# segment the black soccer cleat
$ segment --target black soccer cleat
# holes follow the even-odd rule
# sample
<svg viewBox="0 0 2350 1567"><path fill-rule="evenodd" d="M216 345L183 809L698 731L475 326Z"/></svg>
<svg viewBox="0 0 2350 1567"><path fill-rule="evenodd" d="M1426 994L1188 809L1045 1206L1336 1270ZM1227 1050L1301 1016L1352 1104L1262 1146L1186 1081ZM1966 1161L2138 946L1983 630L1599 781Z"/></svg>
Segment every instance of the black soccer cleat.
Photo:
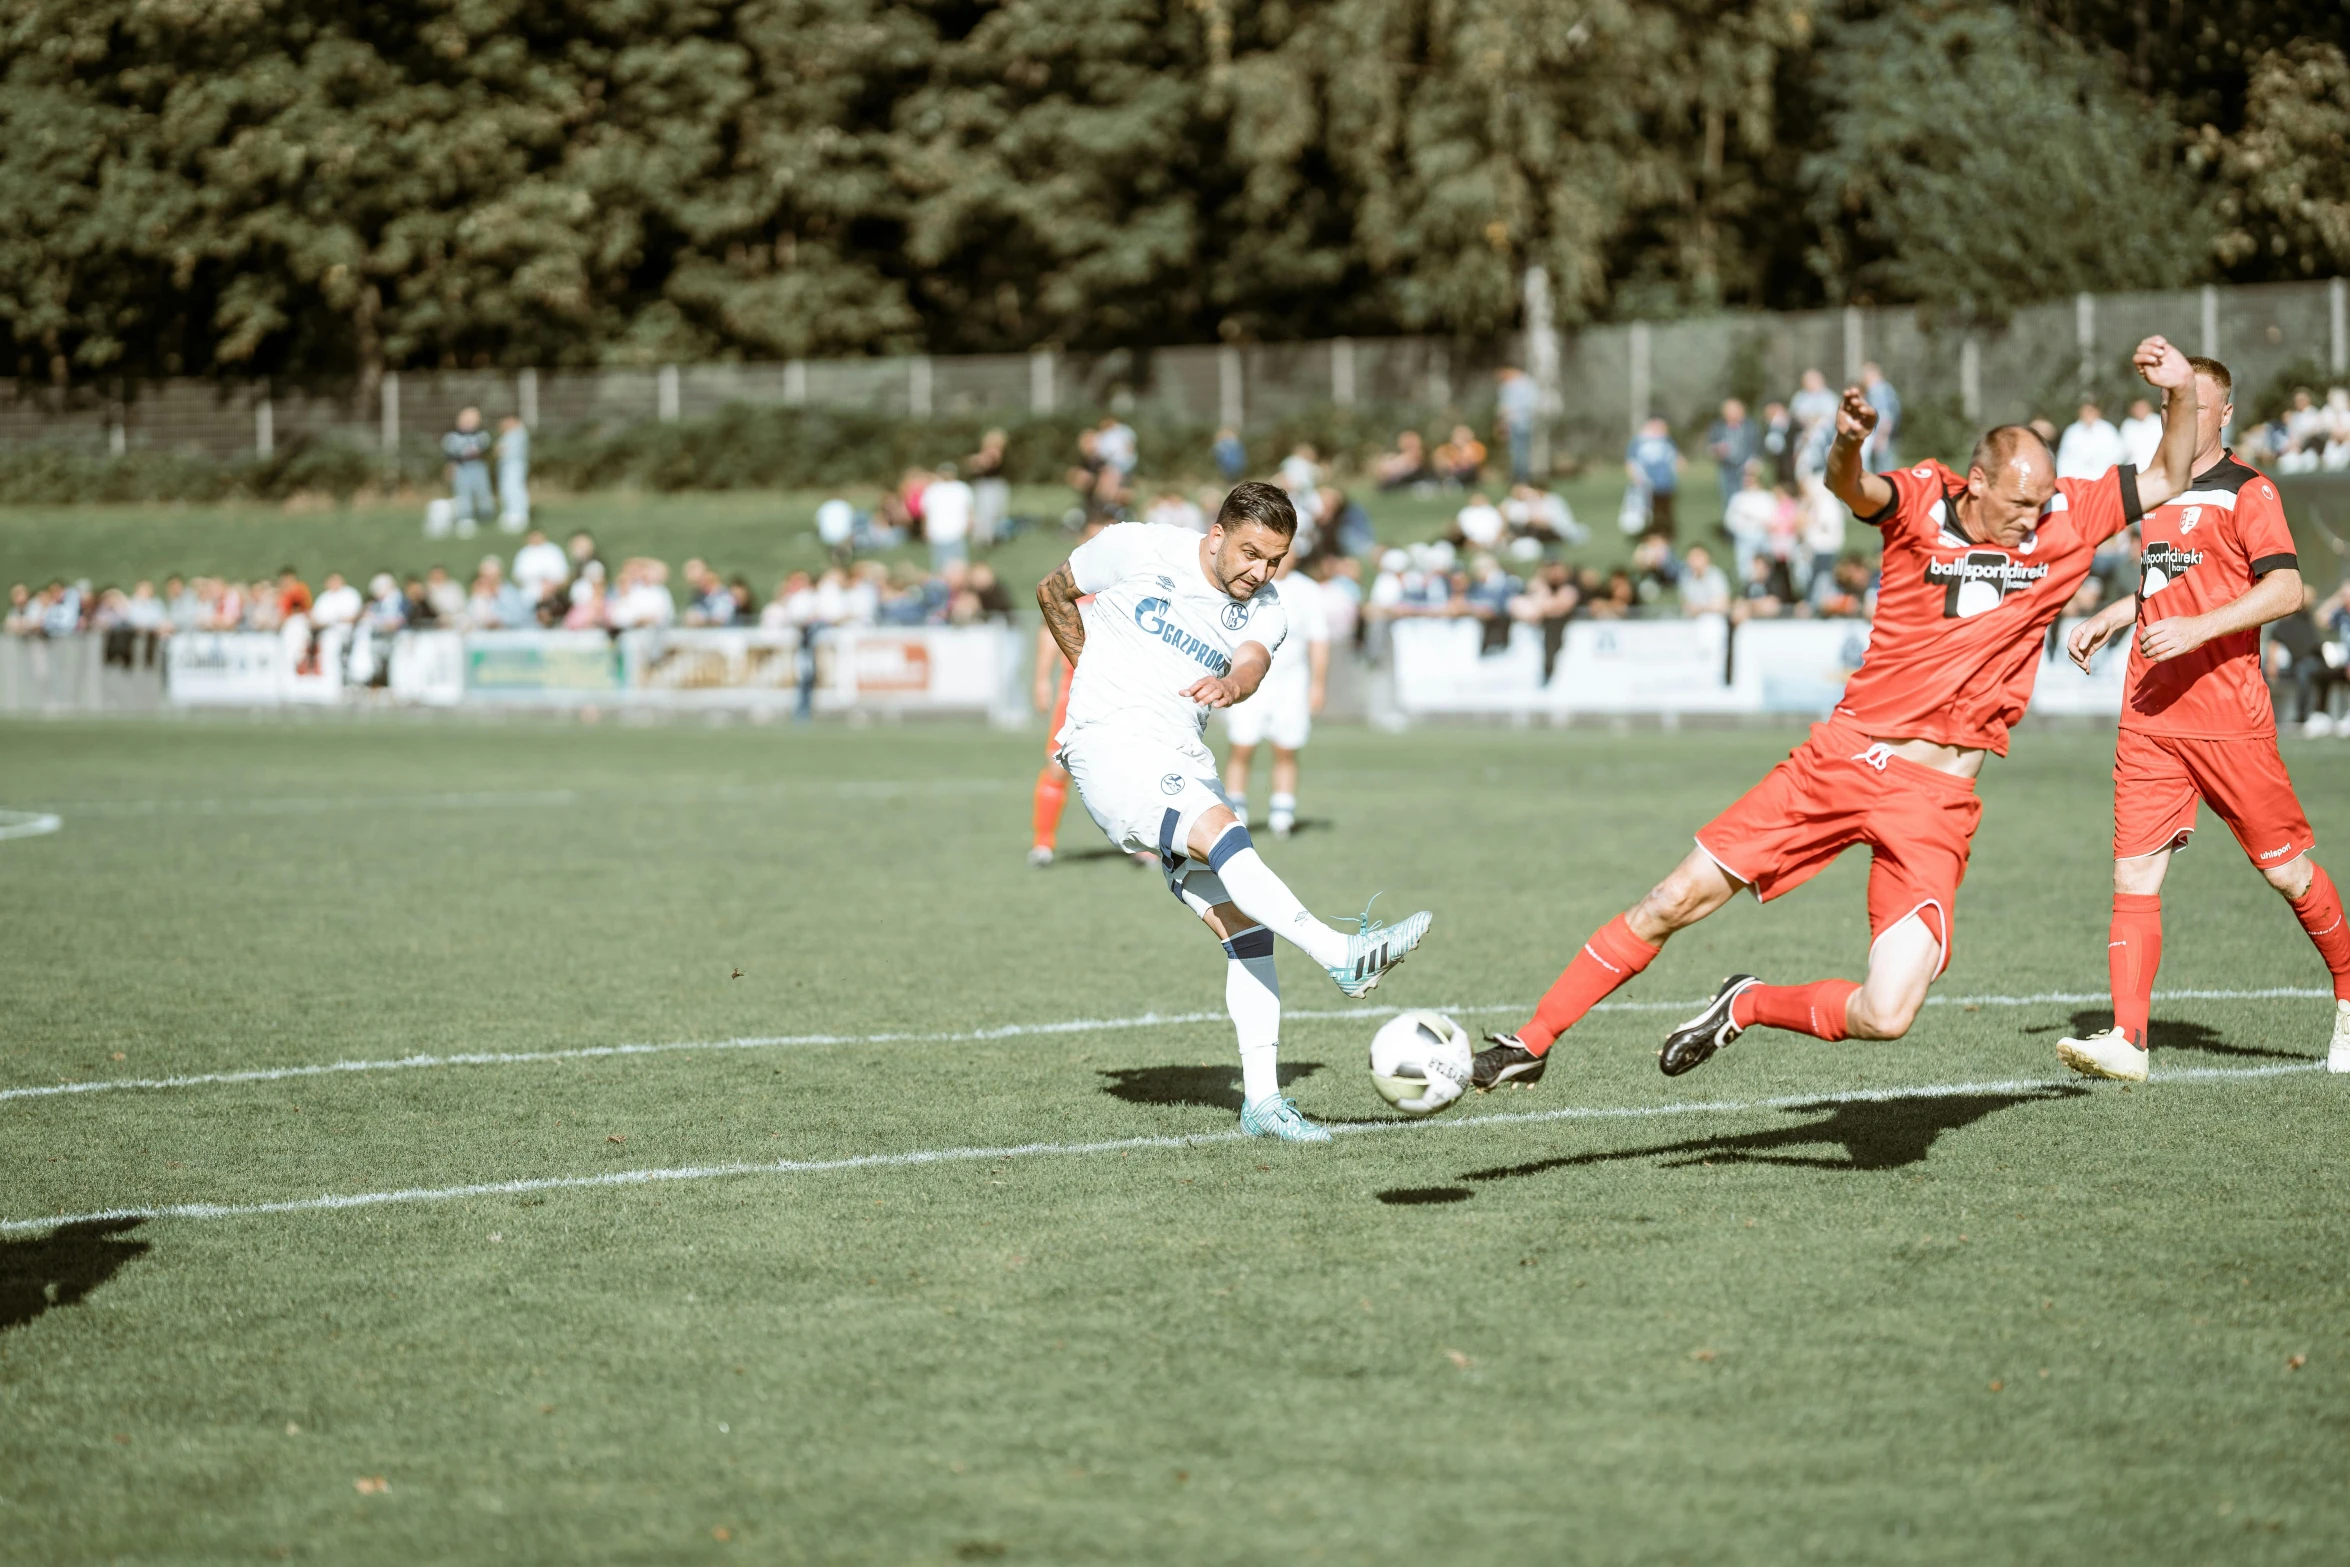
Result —
<svg viewBox="0 0 2350 1567"><path fill-rule="evenodd" d="M1488 1034L1490 1048L1476 1053L1472 1063L1471 1086L1485 1092L1512 1081L1530 1087L1543 1075L1548 1055L1537 1055L1526 1049L1515 1034Z"/></svg>
<svg viewBox="0 0 2350 1567"><path fill-rule="evenodd" d="M1667 1076L1679 1076L1704 1063L1738 1038L1744 1030L1733 1021L1732 1005L1737 995L1761 983L1755 976L1740 974L1725 978L1712 1001L1701 1012L1672 1031L1659 1054L1659 1069Z"/></svg>

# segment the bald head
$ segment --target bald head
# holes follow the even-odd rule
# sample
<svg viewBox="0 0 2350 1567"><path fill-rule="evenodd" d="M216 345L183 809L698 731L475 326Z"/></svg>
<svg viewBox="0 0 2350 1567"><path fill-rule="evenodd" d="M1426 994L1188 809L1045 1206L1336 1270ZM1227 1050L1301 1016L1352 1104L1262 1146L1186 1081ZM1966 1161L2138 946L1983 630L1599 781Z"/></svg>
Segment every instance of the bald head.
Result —
<svg viewBox="0 0 2350 1567"><path fill-rule="evenodd" d="M2012 464L2022 463L2027 474L2035 468L2053 475L2053 457L2043 438L2028 425L2009 424L1993 428L1980 438L1970 458L1970 467L1995 477Z"/></svg>
<svg viewBox="0 0 2350 1567"><path fill-rule="evenodd" d="M1970 462L1967 493L1961 502L1968 530L1974 538L2012 548L2028 535L2056 487L2054 460L2045 439L2027 425L2004 425L1987 432L1977 444Z"/></svg>

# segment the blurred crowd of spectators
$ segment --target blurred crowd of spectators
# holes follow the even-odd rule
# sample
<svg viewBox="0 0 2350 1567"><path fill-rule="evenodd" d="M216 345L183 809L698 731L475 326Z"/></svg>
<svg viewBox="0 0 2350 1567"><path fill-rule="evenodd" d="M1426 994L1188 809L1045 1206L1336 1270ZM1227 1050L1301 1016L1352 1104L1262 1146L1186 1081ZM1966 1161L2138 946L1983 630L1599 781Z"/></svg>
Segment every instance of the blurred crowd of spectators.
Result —
<svg viewBox="0 0 2350 1567"><path fill-rule="evenodd" d="M1377 652L1388 623L1423 616L1479 621L1487 652L1506 648L1516 625L1540 628L1549 672L1572 620L1720 616L1734 623L1767 618L1871 618L1879 582L1869 555L1848 546L1849 514L1821 482L1839 397L1817 367L1757 414L1731 397L1686 452L1665 419L1649 418L1626 444L1617 525L1631 549L1601 565L1572 558L1592 537L1563 493L1535 479L1538 391L1531 376L1510 366L1498 372L1491 446L1465 423L1438 432L1402 431L1360 474L1376 490L1460 501L1432 538L1382 547L1368 514L1311 445L1296 445L1270 475L1297 507L1302 574L1327 595L1335 637ZM200 577L93 590L87 581L12 589L5 630L21 638L103 633L110 662L150 662L175 631L281 633L313 650L322 631L341 626L355 643L409 629L622 631L676 627L751 627L809 638L829 627L1009 624L1016 601L980 552L1041 521L1011 512L1003 430L992 430L962 459L908 470L860 504L845 494L823 500L813 518L828 564L788 576L763 596L744 575L639 556L609 564L584 530L559 545L532 527L510 560L487 554L462 581L441 566L403 580L379 571L361 589L334 572L314 591L293 569L254 583ZM1133 518L1205 532L1227 486L1248 474L1248 451L1232 429L1218 431L1208 454L1222 483L1199 488L1138 483L1143 458L1134 428L1109 414L1080 434L1066 476L1072 500L1059 522L1073 534L1096 522ZM2269 653L2281 714L2322 719L2350 661L2350 588L2276 628ZM2321 403L2304 390L2280 418L2247 432L2240 449L2284 472L2350 468L2350 390L2335 387ZM2094 475L2119 462L2150 463L2161 432L2154 406L2138 399L2117 426L2089 401L2065 430L2035 419L2065 475ZM508 528L527 518L527 433L493 444L470 409L449 442L452 488L477 506L494 493ZM2134 528L2106 545L2066 613L2083 616L2136 587L2138 545ZM1860 385L1879 417L1863 459L1879 472L1901 463L1902 399L1877 365L1867 364ZM910 545L927 555L927 567L870 557ZM485 465L493 455L513 465L491 492Z"/></svg>
<svg viewBox="0 0 2350 1567"><path fill-rule="evenodd" d="M1734 622L1776 617L1870 617L1878 582L1866 555L1846 548L1847 511L1821 483L1838 400L1821 370L1808 369L1791 395L1752 416L1742 399L1725 399L1705 435L1700 463L1712 465L1714 482L1694 497L1683 496L1691 462L1662 418L1649 418L1627 443L1618 527L1633 543L1629 560L1606 568L1562 559L1563 552L1590 539L1565 498L1517 473L1498 503L1478 488L1488 453L1465 426L1454 430L1440 462L1424 459L1421 437L1406 431L1373 468L1378 481L1469 490L1451 522L1435 539L1382 551L1364 603L1367 625L1414 617L1472 618L1484 624L1487 651L1506 647L1514 623L1542 627L1548 672L1571 620L1720 615ZM1901 400L1876 365L1865 368L1863 386L1880 417L1864 457L1880 469L1897 464Z"/></svg>
<svg viewBox="0 0 2350 1567"><path fill-rule="evenodd" d="M2305 585L2302 611L2272 623L2265 637L2263 659L2276 716L2281 724L2300 724L2310 735L2350 734L2350 716L2335 718L2333 708L2350 708L2350 582L2346 582L2331 595L2321 598L2315 587Z"/></svg>
<svg viewBox="0 0 2350 1567"><path fill-rule="evenodd" d="M333 571L315 589L290 565L275 578L247 582L204 576L137 581L129 590L56 580L37 591L19 582L10 591L4 631L18 637L60 638L91 632L106 637L106 659L126 666L155 663L163 639L182 632L256 632L282 635L313 650L320 634L338 627L353 637L385 638L405 630L555 630L616 632L677 627L738 627L807 632L831 626L957 624L1012 620L1013 602L990 565L950 559L933 571L868 561L789 575L764 599L742 573L725 578L699 558L685 561L673 581L667 562L635 556L608 566L591 534L581 530L559 545L534 528L509 560L486 554L465 581L437 564L420 576L376 572L362 589Z"/></svg>
<svg viewBox="0 0 2350 1567"><path fill-rule="evenodd" d="M2241 447L2249 460L2266 463L2282 474L2350 471L2350 387L2333 386L2320 402L2309 388L2297 388L2286 411L2246 432Z"/></svg>
<svg viewBox="0 0 2350 1567"><path fill-rule="evenodd" d="M831 496L817 507L814 518L816 534L836 565L845 568L855 556L917 542L926 545L933 573L943 577L951 567L968 567L973 549L997 545L1033 520L1011 515L1009 485L1003 476L1008 435L1000 428L986 431L977 450L957 462L945 462L932 469L910 468L862 508L846 496ZM1121 425L1126 438L1130 472L1133 431ZM1095 451L1096 433L1088 431L1085 445L1088 455Z"/></svg>

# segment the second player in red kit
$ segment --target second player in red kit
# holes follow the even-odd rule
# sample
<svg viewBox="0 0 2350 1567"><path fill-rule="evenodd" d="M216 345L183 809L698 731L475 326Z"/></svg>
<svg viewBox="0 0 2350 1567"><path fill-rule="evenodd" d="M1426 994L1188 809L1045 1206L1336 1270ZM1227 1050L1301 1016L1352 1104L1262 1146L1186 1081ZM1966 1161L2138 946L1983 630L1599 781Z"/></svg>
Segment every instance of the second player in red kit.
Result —
<svg viewBox="0 0 2350 1567"><path fill-rule="evenodd" d="M1828 489L1883 536L1882 584L1868 652L1833 712L1778 768L1696 834L1696 848L1643 899L1593 934L1520 1031L1493 1036L1474 1064L1479 1088L1537 1079L1556 1038L1606 995L1648 966L1670 935L1713 913L1744 887L1766 903L1802 885L1849 847L1866 843L1872 855L1868 900L1872 939L1865 979L1768 986L1751 975L1731 975L1704 1010L1668 1036L1658 1062L1669 1076L1690 1070L1757 1024L1833 1039L1901 1037L1947 962L1954 935L1954 903L1981 808L1973 786L1985 755L2002 755L2030 696L2046 631L2089 570L2097 546L2186 487L2195 439L2193 378L2185 355L2160 338L2147 338L2134 356L2141 375L2168 394L2162 443L2151 473L2120 466L2093 480L2057 480L2052 453L2028 427L2003 426L1982 437L1963 476L1936 461L1881 475L1865 472L1861 452L1878 416L1857 388L1844 392L1825 474Z"/></svg>
<svg viewBox="0 0 2350 1567"><path fill-rule="evenodd" d="M2232 377L2217 360L2197 358L2198 442L2190 487L2145 518L2139 592L2074 628L2067 649L2084 669L2112 637L2134 626L2114 770L2114 896L2108 950L2115 1025L2103 1033L2059 1041L2059 1057L2082 1074L2134 1081L2147 1077L2151 993L2163 946L2161 889L2172 853L2186 846L2204 802L2224 821L2263 877L2285 897L2331 973L2335 1007L2328 1067L2350 1073L2350 930L2335 883L2310 856L2315 841L2278 749L2274 716L2260 664L2259 627L2302 608L2303 588L2295 546L2274 482L2221 445L2232 412Z"/></svg>

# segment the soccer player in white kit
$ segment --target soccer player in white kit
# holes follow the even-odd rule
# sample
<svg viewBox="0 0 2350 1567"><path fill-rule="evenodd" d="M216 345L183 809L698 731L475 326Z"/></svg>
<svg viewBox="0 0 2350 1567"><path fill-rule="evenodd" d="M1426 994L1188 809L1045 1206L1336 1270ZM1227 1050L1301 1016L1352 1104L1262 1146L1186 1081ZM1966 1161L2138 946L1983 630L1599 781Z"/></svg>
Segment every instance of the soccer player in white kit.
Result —
<svg viewBox="0 0 2350 1567"><path fill-rule="evenodd" d="M1422 941L1433 918L1424 910L1390 927L1362 915L1350 936L1318 920L1264 863L1224 794L1202 736L1208 712L1246 699L1259 688L1288 629L1279 592L1270 584L1293 542L1297 516L1284 492L1253 480L1231 491L1205 537L1175 526L1127 523L1109 527L1076 551L1037 588L1045 623L1075 670L1058 754L1089 813L1114 844L1129 852L1156 850L1173 893L1221 939L1228 956L1226 1000L1238 1037L1243 1074L1242 1131L1294 1142L1325 1142L1331 1137L1280 1094L1277 1070L1280 1006L1272 943L1278 933L1323 966L1345 995L1360 998Z"/></svg>
<svg viewBox="0 0 2350 1567"><path fill-rule="evenodd" d="M1268 825L1276 839L1287 838L1295 825L1299 754L1310 736L1313 716L1320 710L1325 696L1329 661L1329 622L1322 590L1314 580L1297 576L1295 553L1285 556L1274 580L1288 624L1287 634L1274 652L1271 667L1257 693L1225 711L1229 750L1225 773L1226 793L1244 826L1248 821L1248 786L1255 750L1269 738L1273 750Z"/></svg>

